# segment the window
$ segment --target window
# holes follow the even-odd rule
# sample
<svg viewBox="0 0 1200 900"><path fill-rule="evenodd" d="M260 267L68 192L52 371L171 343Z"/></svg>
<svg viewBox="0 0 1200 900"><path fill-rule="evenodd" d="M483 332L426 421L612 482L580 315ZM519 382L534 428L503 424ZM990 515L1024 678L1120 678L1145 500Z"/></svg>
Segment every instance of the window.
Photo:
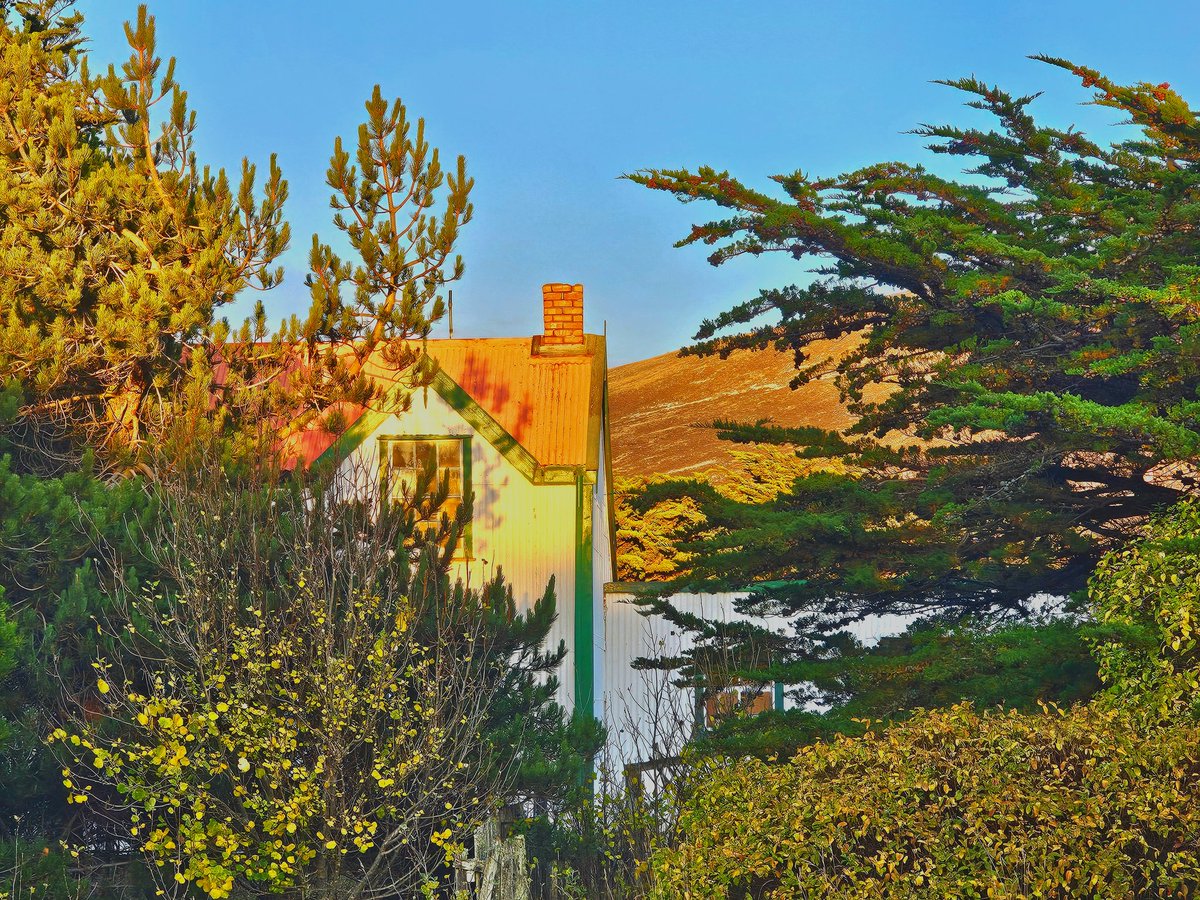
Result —
<svg viewBox="0 0 1200 900"><path fill-rule="evenodd" d="M436 490L444 478L448 484L448 492L444 503L425 520L425 528L435 528L443 513L451 519L457 514L464 498L464 486L469 480L470 451L469 438L455 437L399 437L381 439L381 455L385 485L391 499L415 501L418 505L426 498L413 496L422 474L432 469L435 478L425 486L427 492ZM459 554L467 555L469 534L465 532L458 549Z"/></svg>

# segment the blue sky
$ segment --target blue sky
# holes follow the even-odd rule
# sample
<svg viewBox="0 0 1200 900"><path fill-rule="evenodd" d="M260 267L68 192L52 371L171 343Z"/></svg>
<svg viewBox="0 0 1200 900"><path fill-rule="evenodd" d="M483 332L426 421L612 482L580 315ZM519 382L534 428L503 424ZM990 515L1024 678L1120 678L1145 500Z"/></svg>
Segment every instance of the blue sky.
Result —
<svg viewBox="0 0 1200 900"><path fill-rule="evenodd" d="M1167 81L1195 104L1200 102L1200 7L1193 3L1044 2L721 2L522 2L415 3L404 0L160 0L152 2L162 55L178 57L177 75L200 119L198 147L202 160L236 170L243 155L262 164L276 151L292 191L286 214L294 231L285 284L265 297L273 317L301 310L308 304L302 282L312 233L334 239L324 178L334 135L353 136L374 83L427 120L427 133L448 159L463 152L475 181L475 217L460 240L468 274L455 288L455 336L526 335L540 330L540 285L547 281L584 282L587 330L608 329L613 364L673 350L686 342L700 321L765 288L804 279L804 267L782 256L709 267L702 249L673 250L671 243L712 212L617 179L640 167L714 165L754 184L777 172L834 173L884 159L922 160L921 141L903 132L922 122L970 121L960 95L930 80L973 74L1017 92L1047 91L1034 108L1048 120L1117 134L1111 113L1080 105L1088 95L1065 73L1025 58L1038 51L1073 58L1123 80ZM135 0L82 0L96 62L125 57L122 22L136 14Z"/></svg>

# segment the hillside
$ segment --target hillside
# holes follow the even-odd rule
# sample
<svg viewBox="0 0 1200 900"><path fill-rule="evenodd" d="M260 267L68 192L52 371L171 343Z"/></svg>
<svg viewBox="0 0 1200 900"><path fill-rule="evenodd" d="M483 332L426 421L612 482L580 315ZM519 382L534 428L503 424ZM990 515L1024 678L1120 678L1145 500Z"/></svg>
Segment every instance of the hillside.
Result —
<svg viewBox="0 0 1200 900"><path fill-rule="evenodd" d="M670 353L616 367L608 372L614 473L619 476L662 474L690 475L729 461L729 443L718 439L714 431L702 425L718 419L749 421L765 419L782 426L812 425L832 429L845 428L854 421L840 402L831 378L820 379L794 390L788 386L795 373L790 351L738 351L725 360L715 357L681 357ZM860 339L855 335L814 345L814 357L845 353Z"/></svg>

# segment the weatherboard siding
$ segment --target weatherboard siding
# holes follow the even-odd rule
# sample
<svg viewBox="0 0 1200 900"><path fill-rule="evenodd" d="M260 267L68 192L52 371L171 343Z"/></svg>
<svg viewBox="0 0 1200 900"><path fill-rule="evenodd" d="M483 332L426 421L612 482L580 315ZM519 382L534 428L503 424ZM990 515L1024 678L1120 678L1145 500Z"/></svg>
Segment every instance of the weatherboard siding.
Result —
<svg viewBox="0 0 1200 900"><path fill-rule="evenodd" d="M692 634L681 631L659 615L643 616L637 601L652 585L630 589L626 583L609 584L604 591L606 664L599 704L609 739L610 764L621 765L647 761L655 755L651 745L668 748L665 755L671 755L670 742L691 734L694 724L694 699L690 689L672 686L670 681L674 674L633 668L637 658L680 657L693 647ZM712 621L745 621L749 618L735 607L745 593L676 594L669 599L681 610ZM906 629L911 618L884 614L851 624L846 629L867 645ZM791 634L794 630L788 618L780 616L755 617L754 622L781 634ZM778 694L779 704L787 709L794 705Z"/></svg>
<svg viewBox="0 0 1200 900"><path fill-rule="evenodd" d="M501 569L512 590L519 611L529 609L554 577L558 615L548 640L552 647L563 641L569 654L559 673L559 702L569 709L574 704L575 620L575 590L577 495L575 483L535 485L486 440L481 437L436 391L416 391L409 410L383 417L341 464L341 472L362 493L375 490L379 481L379 438L438 435L471 437L470 484L475 497L472 521L471 559L454 563L451 576L477 587Z"/></svg>
<svg viewBox="0 0 1200 900"><path fill-rule="evenodd" d="M694 702L691 691L670 684L672 674L634 668L632 663L639 658L679 656L692 647L691 636L679 630L661 616L643 616L637 602L640 594L611 585L604 595L606 655L609 663L606 668L600 706L608 736L609 765L619 771L625 764L649 761L657 755L673 756L693 730ZM670 599L680 608L709 619L721 620L737 616L733 606L741 593L677 594Z"/></svg>

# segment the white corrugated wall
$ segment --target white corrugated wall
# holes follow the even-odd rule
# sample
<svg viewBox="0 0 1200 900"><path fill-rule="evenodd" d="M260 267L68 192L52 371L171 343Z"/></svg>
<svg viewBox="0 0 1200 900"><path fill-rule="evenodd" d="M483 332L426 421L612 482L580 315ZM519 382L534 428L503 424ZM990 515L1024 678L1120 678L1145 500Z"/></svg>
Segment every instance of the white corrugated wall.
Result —
<svg viewBox="0 0 1200 900"><path fill-rule="evenodd" d="M690 634L681 632L660 616L643 616L636 602L639 595L616 587L605 592L605 676L601 702L604 723L609 733L608 766L617 770L625 764L669 757L677 754L691 733L695 719L693 692L670 684L670 675L654 670L636 670L632 663L639 658L669 657L685 653L692 645ZM670 601L678 608L706 619L721 621L745 621L748 617L735 610L736 601L745 593L677 594ZM909 620L896 616L880 616L866 620L847 628L868 645L885 636L903 631ZM753 620L783 634L791 631L785 617L757 617Z"/></svg>
<svg viewBox="0 0 1200 900"><path fill-rule="evenodd" d="M593 640L595 667L593 682L597 717L603 718L603 694L606 682L607 658L607 639L605 619L605 594L604 587L613 577L613 549L611 541L611 531L609 499L609 485L606 471L605 442L600 441L597 481L592 496L592 537L593 541L592 590Z"/></svg>

